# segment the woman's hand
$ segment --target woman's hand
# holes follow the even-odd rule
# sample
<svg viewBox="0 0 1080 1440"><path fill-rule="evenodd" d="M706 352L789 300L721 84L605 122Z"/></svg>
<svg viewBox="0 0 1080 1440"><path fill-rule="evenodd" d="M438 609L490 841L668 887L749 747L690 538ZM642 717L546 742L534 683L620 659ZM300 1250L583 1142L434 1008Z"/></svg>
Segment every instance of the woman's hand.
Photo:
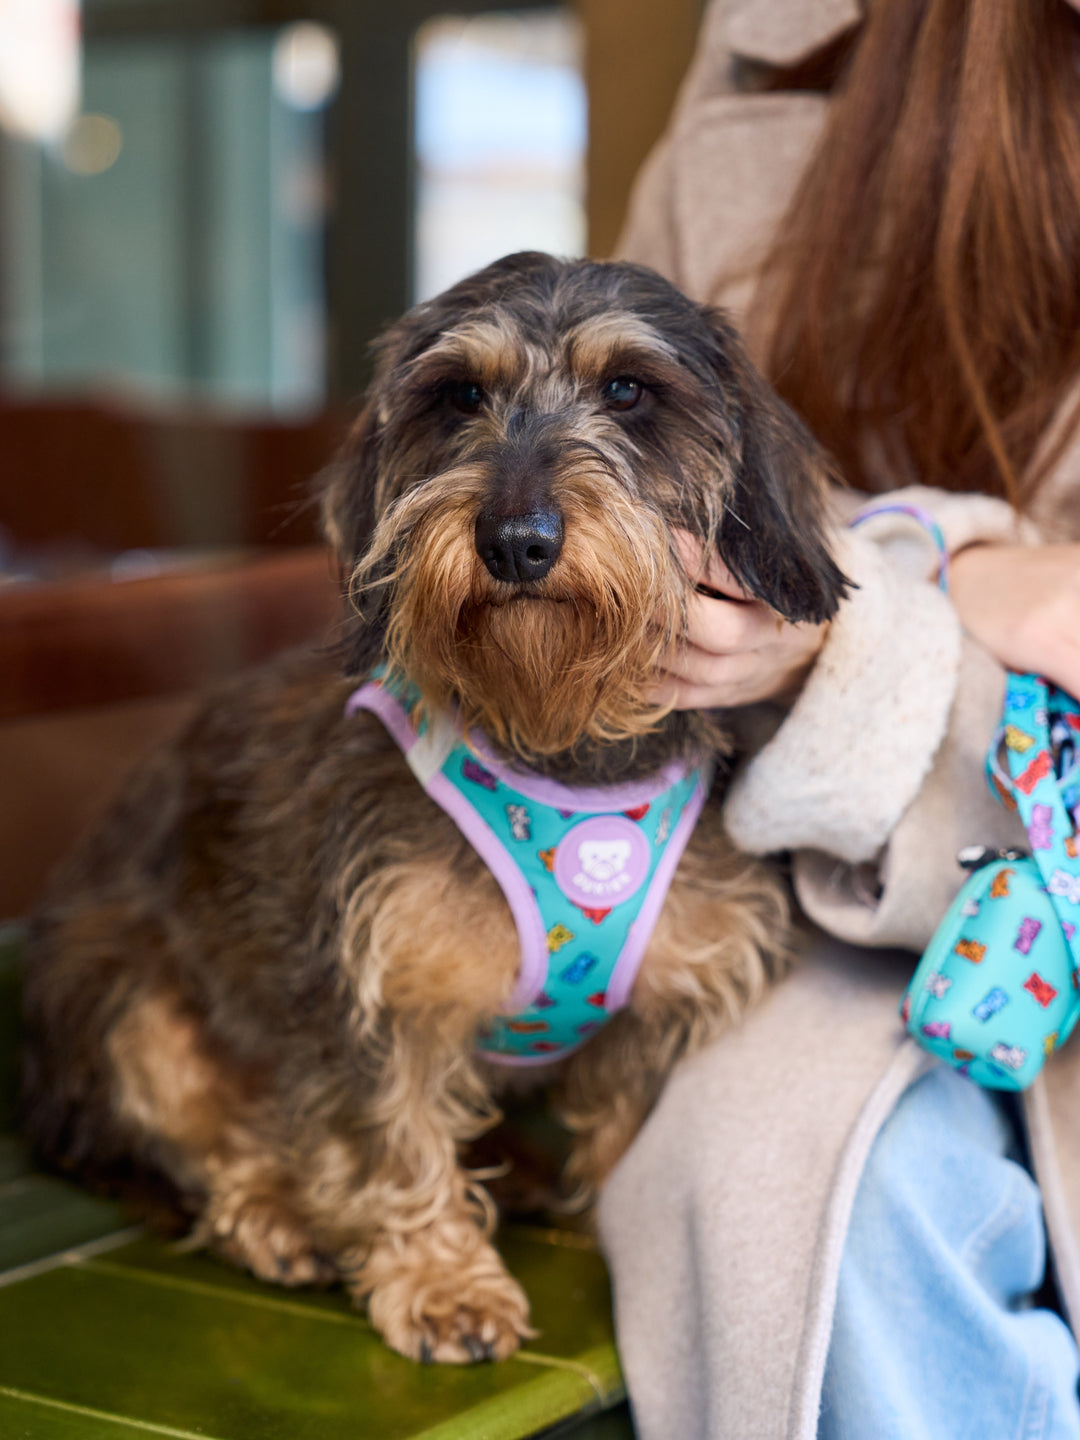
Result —
<svg viewBox="0 0 1080 1440"><path fill-rule="evenodd" d="M688 573L695 582L717 592L720 598L709 598L699 593L689 600L687 633L667 659L655 697L666 702L674 689L676 709L737 707L764 700L791 701L798 692L823 643L828 625L792 624L780 619L771 608L749 596L715 554L704 567L701 543L685 531L675 531L675 539Z"/></svg>
<svg viewBox="0 0 1080 1440"><path fill-rule="evenodd" d="M950 593L963 626L1009 669L1043 675L1072 695L1080 695L1080 543L1034 547L987 544L972 546L960 552L951 562Z"/></svg>

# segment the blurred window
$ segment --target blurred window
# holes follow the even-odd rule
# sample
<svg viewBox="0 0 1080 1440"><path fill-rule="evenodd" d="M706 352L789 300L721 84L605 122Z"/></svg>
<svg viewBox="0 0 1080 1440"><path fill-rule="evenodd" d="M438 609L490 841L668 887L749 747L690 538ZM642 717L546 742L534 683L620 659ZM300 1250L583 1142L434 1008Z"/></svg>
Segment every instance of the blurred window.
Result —
<svg viewBox="0 0 1080 1440"><path fill-rule="evenodd" d="M520 249L539 249L565 255L581 255L585 246L584 175L587 120L580 23L568 8L556 7L467 17L439 16L420 27L415 40L415 137L417 169L414 298L423 299L501 255Z"/></svg>
<svg viewBox="0 0 1080 1440"><path fill-rule="evenodd" d="M326 387L324 111L338 84L336 39L324 27L299 23L277 31L257 29L198 38L91 39L86 47L81 114L59 144L7 140L0 175L4 243L0 258L0 294L4 301L0 354L4 389L38 392L111 391L218 401L284 413L322 406Z"/></svg>

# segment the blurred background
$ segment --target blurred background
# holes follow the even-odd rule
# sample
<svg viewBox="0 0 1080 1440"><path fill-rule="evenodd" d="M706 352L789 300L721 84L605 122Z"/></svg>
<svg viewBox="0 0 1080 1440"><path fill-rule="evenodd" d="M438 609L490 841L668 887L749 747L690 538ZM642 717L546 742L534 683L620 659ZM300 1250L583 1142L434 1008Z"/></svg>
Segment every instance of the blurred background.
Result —
<svg viewBox="0 0 1080 1440"><path fill-rule="evenodd" d="M473 0L0 0L0 920L26 914L48 870L147 749L185 720L201 687L283 647L331 633L339 602L310 501L311 480L332 453L365 384L370 339L402 310L498 256L522 247L603 256L612 250L635 172L663 126L694 44L702 0L608 0L490 5Z"/></svg>

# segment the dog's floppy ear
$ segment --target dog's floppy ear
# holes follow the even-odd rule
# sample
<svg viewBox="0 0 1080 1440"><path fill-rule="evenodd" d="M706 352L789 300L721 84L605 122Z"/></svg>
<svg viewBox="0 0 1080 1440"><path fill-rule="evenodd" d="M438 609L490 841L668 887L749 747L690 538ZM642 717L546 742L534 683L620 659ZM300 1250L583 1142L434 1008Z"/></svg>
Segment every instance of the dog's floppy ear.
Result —
<svg viewBox="0 0 1080 1440"><path fill-rule="evenodd" d="M317 478L316 485L321 495L321 520L323 533L345 573L349 574L369 545L379 517L379 484L385 456L385 425L394 373L404 360L430 340L432 328L414 317L433 307L425 305L389 326L370 346L375 368L360 411L335 457Z"/></svg>
<svg viewBox="0 0 1080 1440"><path fill-rule="evenodd" d="M374 401L369 399L353 424L338 452L320 474L316 483L321 492L321 525L323 534L346 575L367 547L376 524L376 489L379 471L379 429Z"/></svg>
<svg viewBox="0 0 1080 1440"><path fill-rule="evenodd" d="M723 384L737 412L739 450L715 541L720 557L743 586L789 621L820 623L831 618L851 584L831 557L826 538L826 498L828 483L838 479L824 452L792 410L780 399L752 365L733 329L717 311L707 316L718 343L717 364Z"/></svg>
<svg viewBox="0 0 1080 1440"><path fill-rule="evenodd" d="M334 554L343 591L350 593L342 644L342 655L348 674L367 674L382 658L385 635L385 589L381 586L361 597L351 592L351 584L356 564L367 549L377 523L376 494L380 470L381 438L375 399L369 398L337 454L320 475L322 531Z"/></svg>

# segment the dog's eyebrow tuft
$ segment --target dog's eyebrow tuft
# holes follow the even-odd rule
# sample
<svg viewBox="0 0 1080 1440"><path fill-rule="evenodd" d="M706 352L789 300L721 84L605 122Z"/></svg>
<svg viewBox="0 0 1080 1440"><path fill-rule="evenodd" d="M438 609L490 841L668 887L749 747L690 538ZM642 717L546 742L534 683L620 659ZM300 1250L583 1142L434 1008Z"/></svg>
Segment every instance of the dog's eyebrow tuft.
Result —
<svg viewBox="0 0 1080 1440"><path fill-rule="evenodd" d="M473 379L486 388L517 382L530 364L531 354L518 328L507 314L496 312L491 317L469 320L446 331L433 344L414 360L410 369L410 380L422 384L452 377Z"/></svg>
<svg viewBox="0 0 1080 1440"><path fill-rule="evenodd" d="M575 326L567 333L565 351L570 367L582 377L599 378L609 372L614 362L627 355L667 366L678 362L678 354L674 346L642 317L624 312L612 312L596 316Z"/></svg>

